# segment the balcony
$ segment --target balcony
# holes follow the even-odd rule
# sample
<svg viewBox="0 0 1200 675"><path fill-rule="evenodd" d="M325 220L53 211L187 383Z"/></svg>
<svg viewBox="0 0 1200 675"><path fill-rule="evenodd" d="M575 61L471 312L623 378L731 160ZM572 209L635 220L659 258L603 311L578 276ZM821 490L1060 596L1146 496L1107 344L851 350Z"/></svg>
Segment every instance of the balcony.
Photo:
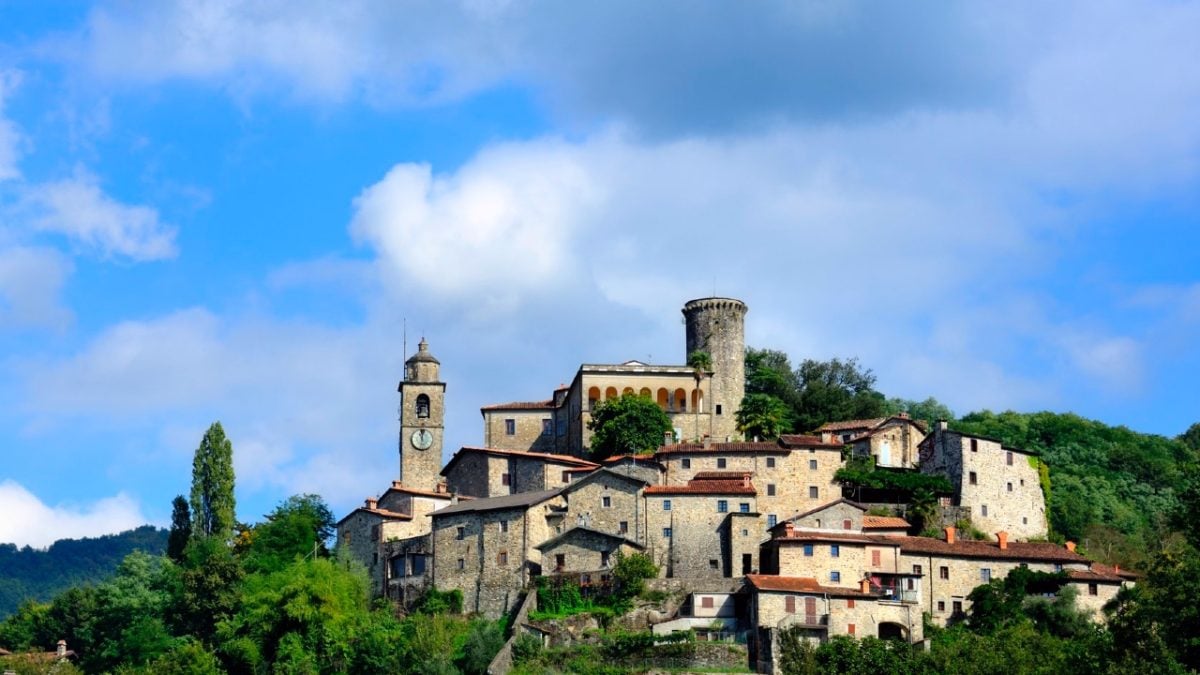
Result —
<svg viewBox="0 0 1200 675"><path fill-rule="evenodd" d="M883 595L880 601L885 601L915 604L920 602L919 592L916 590L903 590L894 588L883 588L879 590Z"/></svg>
<svg viewBox="0 0 1200 675"><path fill-rule="evenodd" d="M817 629L826 629L829 623L829 614L814 614L800 613L798 614L788 614L776 624L781 628L797 626L802 628Z"/></svg>

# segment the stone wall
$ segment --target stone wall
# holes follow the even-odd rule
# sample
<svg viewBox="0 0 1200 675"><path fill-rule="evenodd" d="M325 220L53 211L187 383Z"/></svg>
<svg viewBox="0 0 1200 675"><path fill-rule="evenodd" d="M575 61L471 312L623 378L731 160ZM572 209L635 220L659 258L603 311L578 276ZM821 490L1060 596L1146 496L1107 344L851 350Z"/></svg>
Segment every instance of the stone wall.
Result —
<svg viewBox="0 0 1200 675"><path fill-rule="evenodd" d="M841 501L831 504L826 508L808 514L801 518L797 518L792 521L796 529L809 528L858 532L862 531L862 518L865 512L857 506Z"/></svg>
<svg viewBox="0 0 1200 675"><path fill-rule="evenodd" d="M543 572L548 574L557 572L578 573L604 572L612 569L616 562L616 553L621 552L628 555L639 551L635 548L610 537L606 537L586 530L574 529L569 531L554 544L542 549ZM561 570L557 566L558 556L562 556L563 566Z"/></svg>
<svg viewBox="0 0 1200 675"><path fill-rule="evenodd" d="M926 436L910 421L892 419L884 424L884 426L866 438L852 444L853 454L857 456L871 456L875 458L877 465L886 467L911 468L915 466L919 456L918 446Z"/></svg>
<svg viewBox="0 0 1200 675"><path fill-rule="evenodd" d="M756 612L755 619L759 627L778 630L797 625L814 626L814 637L821 639L838 635L853 635L857 637L879 637L879 626L888 623L902 627L905 635L911 643L923 639L923 628L920 608L912 604L891 602L868 598L829 597L820 593L795 593L768 591L757 591L755 596ZM793 611L789 612L787 602L789 596L793 597ZM813 614L806 612L809 607L813 608Z"/></svg>
<svg viewBox="0 0 1200 675"><path fill-rule="evenodd" d="M1085 612L1089 612L1093 620L1102 622L1106 619L1102 611L1105 604L1115 598L1122 585L1116 582L1092 582L1081 581L1069 583L1077 590L1076 606Z"/></svg>
<svg viewBox="0 0 1200 675"><path fill-rule="evenodd" d="M728 560L730 577L737 578L745 574L760 574L761 566L760 554L761 544L765 536L765 528L763 516L755 512L748 513L734 512L730 514L728 529L729 553Z"/></svg>
<svg viewBox="0 0 1200 675"><path fill-rule="evenodd" d="M1012 570L1023 565L1034 571L1045 572L1056 572L1056 565L1051 562L963 558L936 555L903 553L900 557L900 571L913 572L920 566L921 574L921 611L929 612L934 622L943 625L951 618L955 610L955 602L961 603L962 611L968 611L971 603L965 598L973 589L985 582L982 570L989 570L990 579L1003 578ZM1083 569L1085 565L1067 564L1064 569ZM949 578L942 578L942 567Z"/></svg>
<svg viewBox="0 0 1200 675"><path fill-rule="evenodd" d="M746 504L746 513L756 513L755 497L751 495L720 495L671 494L647 496L646 503L648 553L663 567L663 573L670 576L699 579L724 578L732 575L730 540L730 513L743 511L741 505ZM726 512L720 512L718 506L721 501L726 502ZM672 502L670 511L663 508L664 500ZM664 536L665 528L671 528L671 537Z"/></svg>
<svg viewBox="0 0 1200 675"><path fill-rule="evenodd" d="M577 487L571 487L564 496L568 505L563 528L582 526L620 536L645 545L646 539L642 516L644 506L641 490L642 484L601 471Z"/></svg>
<svg viewBox="0 0 1200 675"><path fill-rule="evenodd" d="M713 413L713 439L740 438L735 416L744 394L745 361L744 317L749 308L739 300L724 298L703 298L687 302L682 311L685 318L685 364L687 356L696 351L708 352L712 362L711 402Z"/></svg>
<svg viewBox="0 0 1200 675"><path fill-rule="evenodd" d="M779 561L778 574L782 576L803 577L813 578L823 585L857 588L858 581L868 568L867 562L871 560L865 545L842 541L834 542L793 542L780 543L778 551ZM841 577L835 582L831 577L831 571L838 571ZM811 545L812 555L805 555L806 545ZM833 555L836 547L837 555Z"/></svg>
<svg viewBox="0 0 1200 675"><path fill-rule="evenodd" d="M551 453L555 452L554 421L553 408L540 409L500 409L483 411L484 431L484 446L494 448ZM510 419L513 433L508 432Z"/></svg>
<svg viewBox="0 0 1200 675"><path fill-rule="evenodd" d="M492 485L494 480L498 486L499 476L493 476L493 463L499 472L503 472L505 466L495 459L483 453L475 452L469 452L458 457L450 471L445 476L449 491L458 494L479 498L484 498L501 494L492 492Z"/></svg>

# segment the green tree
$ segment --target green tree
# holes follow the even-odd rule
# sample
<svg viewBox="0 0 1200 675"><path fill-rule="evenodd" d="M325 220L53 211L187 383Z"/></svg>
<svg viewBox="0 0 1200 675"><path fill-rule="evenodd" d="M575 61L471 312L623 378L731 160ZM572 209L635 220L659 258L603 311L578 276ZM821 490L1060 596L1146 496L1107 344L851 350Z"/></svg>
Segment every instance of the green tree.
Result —
<svg viewBox="0 0 1200 675"><path fill-rule="evenodd" d="M1191 425L1183 434L1178 437L1178 440L1186 445L1195 452L1200 453L1200 422Z"/></svg>
<svg viewBox="0 0 1200 675"><path fill-rule="evenodd" d="M179 568L172 603L167 612L168 622L178 634L190 635L204 642L211 642L219 623L229 618L236 611L243 572L240 562L225 543L214 538L194 539L188 546L184 562Z"/></svg>
<svg viewBox="0 0 1200 675"><path fill-rule="evenodd" d="M933 428L934 423L940 420L950 421L956 419L953 411L932 396L922 401L917 401L898 398L887 398L884 407L884 415L895 415L901 413L907 413L910 418L924 422L929 430Z"/></svg>
<svg viewBox="0 0 1200 675"><path fill-rule="evenodd" d="M1032 571L1027 567L1022 566L1014 569L1001 579L995 579L974 589L967 597L972 603L966 626L977 632L989 633L1029 618L1026 612L1026 603L1030 596L1048 593L1058 593L1067 582L1066 573L1051 573ZM1073 609L1073 597L1067 602Z"/></svg>
<svg viewBox="0 0 1200 675"><path fill-rule="evenodd" d="M627 393L615 399L609 399L597 404L588 425L593 432L591 443L591 452L595 459L603 459L616 454L649 452L661 445L665 434L672 431L671 421L664 411L650 398Z"/></svg>
<svg viewBox="0 0 1200 675"><path fill-rule="evenodd" d="M301 557L315 554L322 557L328 557L326 543L334 533L335 520L332 513L320 496L312 494L291 496L268 514L265 521L252 528L249 535L249 544L243 555L243 564L247 572L271 572L279 570Z"/></svg>
<svg viewBox="0 0 1200 675"><path fill-rule="evenodd" d="M738 429L748 438L774 439L789 430L787 425L791 417L791 413L785 403L779 399L768 394L746 394L736 414Z"/></svg>
<svg viewBox="0 0 1200 675"><path fill-rule="evenodd" d="M181 562L184 557L184 553L192 531L191 515L188 502L182 495L177 495L172 502L172 523L168 538L166 554L174 562Z"/></svg>
<svg viewBox="0 0 1200 675"><path fill-rule="evenodd" d="M212 424L203 436L201 443L194 455L190 504L194 535L198 537L213 537L227 542L232 536L235 523L234 473L232 457L232 444L226 437L222 426L219 421Z"/></svg>
<svg viewBox="0 0 1200 675"><path fill-rule="evenodd" d="M626 554L618 552L612 575L617 586L619 595L626 598L635 596L641 593L645 587L645 580L657 577L659 569L648 554L640 553Z"/></svg>
<svg viewBox="0 0 1200 675"><path fill-rule="evenodd" d="M470 628L464 640L461 650L461 655L455 660L455 664L459 670L466 675L485 675L492 660L504 645L505 641L503 626L500 622L481 620L475 620L470 623Z"/></svg>
<svg viewBox="0 0 1200 675"><path fill-rule="evenodd" d="M188 639L179 642L168 651L151 663L144 671L149 675L221 675L223 671L215 655L202 644L194 640Z"/></svg>
<svg viewBox="0 0 1200 675"><path fill-rule="evenodd" d="M840 420L873 418L882 416L885 411L885 396L874 389L875 377L870 369L863 368L855 357L845 361L835 358L828 361L804 360L796 372L799 383L799 398L796 408L796 422L801 430L813 430L827 422Z"/></svg>

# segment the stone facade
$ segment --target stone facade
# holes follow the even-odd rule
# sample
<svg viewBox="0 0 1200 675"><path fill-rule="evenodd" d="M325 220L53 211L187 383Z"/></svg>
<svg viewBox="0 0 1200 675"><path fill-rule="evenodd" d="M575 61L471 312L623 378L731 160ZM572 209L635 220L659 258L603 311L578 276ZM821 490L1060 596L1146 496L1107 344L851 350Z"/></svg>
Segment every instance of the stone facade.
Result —
<svg viewBox="0 0 1200 675"><path fill-rule="evenodd" d="M463 447L452 457L441 473L445 478L449 491L474 497L483 498L560 488L570 484L573 469L595 469L598 465L575 457L489 448Z"/></svg>
<svg viewBox="0 0 1200 675"><path fill-rule="evenodd" d="M742 519L732 517L733 513L756 514L756 493L748 474L729 474L725 477L706 480L696 477L687 486L655 486L644 489L647 538L647 550L666 576L700 580L727 578L741 575L741 558L735 564L733 560L733 535L741 536ZM731 529L736 519L739 530Z"/></svg>
<svg viewBox="0 0 1200 675"><path fill-rule="evenodd" d="M1045 538L1047 531L1046 506L1040 483L1037 457L1032 453L1004 446L997 440L949 431L941 421L932 434L923 441L920 447L920 468L923 473L942 475L949 479L955 490L955 505L969 507L972 514L972 525L986 533L1005 531L1015 539Z"/></svg>
<svg viewBox="0 0 1200 675"><path fill-rule="evenodd" d="M430 353L427 342L423 339L419 342L418 352L406 361L404 378L397 387L401 395L399 449L400 458L399 479L409 487L433 491L439 482L439 470L441 466L444 435L444 407L445 383L439 381L440 362Z"/></svg>
<svg viewBox="0 0 1200 675"><path fill-rule="evenodd" d="M644 547L626 538L584 527L576 526L538 545L543 561L543 572L547 574L577 573L598 574L602 579L616 563L618 553L629 554L643 551Z"/></svg>
<svg viewBox="0 0 1200 675"><path fill-rule="evenodd" d="M560 452L554 432L554 408L552 400L538 402L502 404L487 406L481 409L484 423L484 446L492 448L522 450L534 452L555 453Z"/></svg>
<svg viewBox="0 0 1200 675"><path fill-rule="evenodd" d="M647 485L642 480L607 469L599 469L573 482L561 492L566 502L566 511L560 525L562 532L578 526L627 539L645 545L646 538L642 489Z"/></svg>
<svg viewBox="0 0 1200 675"><path fill-rule="evenodd" d="M408 514L379 509L377 499L369 498L364 505L341 519L336 525L337 547L363 563L366 568L374 594L381 595L385 592L384 581L386 574L387 559L383 552L383 545L389 538L398 539L412 534L412 517Z"/></svg>
<svg viewBox="0 0 1200 675"><path fill-rule="evenodd" d="M872 457L877 466L895 468L914 468L919 458L919 446L926 436L921 424L911 419L904 413L884 420L869 429L850 439L851 454L856 457Z"/></svg>

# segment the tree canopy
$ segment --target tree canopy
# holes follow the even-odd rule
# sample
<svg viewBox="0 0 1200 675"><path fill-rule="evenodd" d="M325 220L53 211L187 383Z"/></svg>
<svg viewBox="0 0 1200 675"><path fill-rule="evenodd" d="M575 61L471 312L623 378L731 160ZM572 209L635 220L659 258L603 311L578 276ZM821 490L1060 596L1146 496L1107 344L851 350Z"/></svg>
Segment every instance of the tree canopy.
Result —
<svg viewBox="0 0 1200 675"><path fill-rule="evenodd" d="M673 431L671 421L664 411L650 398L627 393L617 398L603 401L597 404L588 425L593 434L591 441L591 451L594 458L601 459L624 453L645 453L653 450L662 444L666 433Z"/></svg>
<svg viewBox="0 0 1200 675"><path fill-rule="evenodd" d="M220 421L213 423L205 433L193 459L192 483L190 500L193 534L199 537L214 537L224 540L230 540L235 526L234 472L232 457L232 444L226 437Z"/></svg>

